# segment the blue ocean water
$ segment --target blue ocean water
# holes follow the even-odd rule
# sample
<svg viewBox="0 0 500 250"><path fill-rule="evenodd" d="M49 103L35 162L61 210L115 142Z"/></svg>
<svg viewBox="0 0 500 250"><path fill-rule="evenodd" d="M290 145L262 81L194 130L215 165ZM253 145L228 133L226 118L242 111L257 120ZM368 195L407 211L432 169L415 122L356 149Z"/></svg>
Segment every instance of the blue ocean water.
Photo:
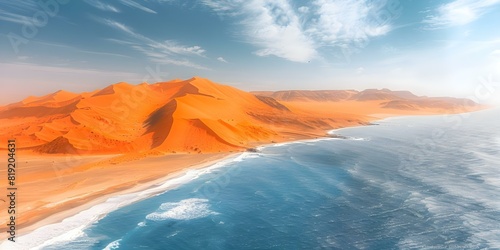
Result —
<svg viewBox="0 0 500 250"><path fill-rule="evenodd" d="M488 110L469 114L442 116L408 117L386 119L373 126L342 129L333 132L347 137L343 139L333 138L282 144L260 148L258 153L246 153L200 174L174 189L120 208L91 223L86 227L73 229L69 235L44 243L42 249L485 249L500 249L500 129L500 110Z"/></svg>

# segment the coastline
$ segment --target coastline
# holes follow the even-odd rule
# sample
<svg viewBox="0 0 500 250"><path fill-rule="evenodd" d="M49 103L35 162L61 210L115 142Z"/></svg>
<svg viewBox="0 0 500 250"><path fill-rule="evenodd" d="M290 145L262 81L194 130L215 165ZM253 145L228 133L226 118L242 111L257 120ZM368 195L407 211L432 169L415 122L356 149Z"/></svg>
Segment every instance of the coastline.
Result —
<svg viewBox="0 0 500 250"><path fill-rule="evenodd" d="M105 202L112 198L141 192L145 195L134 202L144 199L156 194L170 190L183 183L175 183L176 180L188 175L190 171L202 170L221 162L237 157L241 152L235 153L221 153L190 155L191 154L152 157L124 163L127 165L147 165L149 161L163 162L167 164L172 161L178 164L175 168L163 170L164 174L163 177L153 175L146 179L142 178L134 183L124 183L93 192L89 195L82 197L73 197L57 202L44 205L46 207L52 208L39 214L44 219L26 222L17 227L16 234L16 243L18 238L28 235L39 229L50 225L59 223L80 213ZM0 249L4 249L3 246L5 242L10 243L7 239L6 228L3 229L0 238L3 242L0 246ZM21 209L24 206L21 200L20 205Z"/></svg>
<svg viewBox="0 0 500 250"><path fill-rule="evenodd" d="M72 206L72 202L64 202L59 205L54 206L55 212L43 219L18 228L16 238L25 236L34 232L38 229L58 223L111 199L117 197L154 189L163 186L165 183L173 181L187 175L190 170L201 170L230 159L234 160L237 156L246 153L241 151L233 153L228 152L224 153L205 154L195 155L191 154L148 157L124 163L130 165L137 165L144 164L144 161L153 160L166 164L170 163L168 158L177 157L181 157L185 164L169 171L165 171L166 176L161 177L153 176L149 179L141 180L133 185L126 183L106 189L93 195L78 200L81 205ZM264 143L256 146L256 148L285 145L292 143L299 143L305 141L315 140L336 139L328 136L331 132L346 128L359 127L368 126L365 124L358 124L360 125L345 126L331 130L325 130L324 137L315 137L311 135L303 134L303 138L288 140L284 139L275 143ZM151 193L123 206L145 199L153 195L170 190L186 182L182 182L175 184L169 184L161 190L151 192ZM378 121L396 117L403 117L406 115L394 115L383 117L373 117L370 122ZM4 231L0 238L3 242L0 246L2 250L8 236ZM115 206L111 211L120 208ZM198 155L199 159L192 159ZM407 115L411 117L416 115Z"/></svg>
<svg viewBox="0 0 500 250"><path fill-rule="evenodd" d="M167 183L181 178L186 175L189 171L196 170L204 170L220 163L222 167L225 161L230 160L234 160L248 152L244 151L230 152L199 154L180 154L181 157L186 157L183 166L171 171L165 171L166 176L158 178L158 176L153 177L149 180L143 180L133 185L127 183L117 186L111 187L101 192L94 193L81 199L69 199L44 205L49 206L53 208L53 212L48 215L42 213L46 218L18 227L16 234L16 239L27 236L41 228L59 223L80 213L90 209L110 199L126 195L135 194L141 192L150 190L167 184L168 187L154 191L143 197L125 205L129 205L136 202L146 199L156 194L165 192L173 189L186 182L181 182L177 184L169 185ZM313 134L303 134L298 138L290 138L278 140L272 143L264 143L256 145L255 148L259 148L285 145L293 143L330 139L327 135L328 130L325 130L324 137L319 137ZM164 155L162 156L148 157L124 163L131 165L140 165L147 161L152 159L161 161L165 164L168 164L171 157L179 157L179 155ZM100 162L92 162L82 165L86 166L91 165L104 166L113 164L113 157L107 158ZM4 244L11 244L7 239L7 233L4 231L0 236L0 249L3 249ZM98 158L103 156L80 156L80 158ZM201 156L202 160L194 159L186 159L193 157ZM77 200L79 205L74 206L74 200ZM120 208L122 206L111 209L109 212ZM33 157L40 157L37 155L30 155ZM83 167L86 170L90 167ZM107 155L110 156L118 156L116 155ZM102 163L105 160L106 164ZM81 166L76 167L81 168Z"/></svg>

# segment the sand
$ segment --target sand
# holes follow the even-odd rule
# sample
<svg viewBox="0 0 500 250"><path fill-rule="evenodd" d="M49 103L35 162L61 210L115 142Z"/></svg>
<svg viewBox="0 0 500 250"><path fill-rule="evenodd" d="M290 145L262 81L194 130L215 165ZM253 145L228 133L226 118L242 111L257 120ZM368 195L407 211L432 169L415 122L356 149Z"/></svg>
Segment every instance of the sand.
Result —
<svg viewBox="0 0 500 250"><path fill-rule="evenodd" d="M113 196L147 189L182 174L189 169L201 168L209 166L227 157L234 155L230 153L215 153L213 154L181 154L161 156L149 156L145 158L133 160L124 160L118 155L80 156L65 156L43 157L36 155L26 155L18 154L17 211L17 236L24 234L42 226L58 222L92 206L100 203ZM7 218L2 215L0 240L7 238L6 228ZM7 211L6 203L2 203L1 211ZM5 190L6 186L2 184L1 189Z"/></svg>
<svg viewBox="0 0 500 250"><path fill-rule="evenodd" d="M30 97L20 102L0 107L0 141L4 142L15 137L17 145L17 184L18 188L17 233L22 234L41 226L57 222L117 194L146 189L188 169L204 167L231 154L264 144L321 137L326 136L326 131L343 127L365 125L382 118L403 115L423 115L457 113L477 110L485 108L462 99L417 97L408 92L384 90L346 91L290 91L250 93L228 86L214 83L207 79L196 77L186 80L176 80L151 84L132 85L124 82L113 84L103 89L81 94L61 91L41 97ZM6 239L7 216L1 216L0 239ZM6 142L0 145L1 162L7 162ZM6 168L0 168L0 176L6 176ZM6 190L7 182L1 181L0 188ZM0 203L2 211L6 211L7 203Z"/></svg>

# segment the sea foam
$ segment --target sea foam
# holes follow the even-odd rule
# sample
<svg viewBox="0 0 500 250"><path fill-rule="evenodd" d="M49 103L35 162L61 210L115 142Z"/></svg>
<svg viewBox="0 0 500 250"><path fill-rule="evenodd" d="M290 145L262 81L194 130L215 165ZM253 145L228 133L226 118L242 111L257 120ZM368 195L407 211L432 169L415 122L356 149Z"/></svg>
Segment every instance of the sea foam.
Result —
<svg viewBox="0 0 500 250"><path fill-rule="evenodd" d="M188 220L206 217L210 215L214 215L219 214L209 209L208 199L191 198L176 202L169 202L161 204L157 211L151 213L146 216L146 219L153 221L160 221L169 219L178 220Z"/></svg>
<svg viewBox="0 0 500 250"><path fill-rule="evenodd" d="M117 240L110 243L102 250L106 250L119 249L120 247L120 245L121 239L119 240Z"/></svg>

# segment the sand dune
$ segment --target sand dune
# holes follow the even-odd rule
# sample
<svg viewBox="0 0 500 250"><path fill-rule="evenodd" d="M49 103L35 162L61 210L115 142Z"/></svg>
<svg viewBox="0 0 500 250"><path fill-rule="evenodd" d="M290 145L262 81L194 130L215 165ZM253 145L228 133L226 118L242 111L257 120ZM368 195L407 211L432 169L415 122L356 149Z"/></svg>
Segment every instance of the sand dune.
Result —
<svg viewBox="0 0 500 250"><path fill-rule="evenodd" d="M483 109L484 107L468 99L461 98L417 96L408 91L392 91L388 89L369 89L362 91L349 90L329 91L306 91L296 90L271 92L267 91L261 92L251 92L257 95L274 98L281 103L297 112L317 114L322 116L330 114L340 113L345 114L370 116L376 118L402 114L411 115L435 114L458 113Z"/></svg>
<svg viewBox="0 0 500 250"><path fill-rule="evenodd" d="M450 113L467 111L481 108L477 104L463 99L419 97L409 92L371 89L362 91L346 90L312 91L245 92L229 86L214 83L207 79L195 77L187 80L176 80L151 84L132 85L124 82L114 84L100 90L80 94L62 91L40 97L29 97L23 101L0 108L0 126L2 130L0 138L5 139L13 137L19 138L22 143L18 147L33 153L54 154L76 153L83 154L105 154L153 151L159 153L185 152L190 153L222 152L245 149L259 143L292 139L287 136L295 131L310 136L322 136L325 129L358 124L365 124L381 115Z"/></svg>
<svg viewBox="0 0 500 250"><path fill-rule="evenodd" d="M326 136L326 130L342 127L367 124L382 117L398 115L456 113L484 108L466 99L418 97L406 91L374 90L356 91L352 90L310 91L247 92L228 86L214 83L207 79L195 77L190 79L137 85L120 82L99 90L79 94L62 91L40 97L29 97L24 100L0 108L0 138L3 142L15 138L17 143L19 180L22 185L22 195L19 201L24 206L19 211L18 225L23 228L56 213L112 193L129 188L141 183L161 178L170 173L181 170L199 161L223 156L209 153L245 151L260 144ZM6 154L6 144L0 144L0 151ZM50 217L52 222L61 217ZM5 174L5 168L0 171Z"/></svg>

